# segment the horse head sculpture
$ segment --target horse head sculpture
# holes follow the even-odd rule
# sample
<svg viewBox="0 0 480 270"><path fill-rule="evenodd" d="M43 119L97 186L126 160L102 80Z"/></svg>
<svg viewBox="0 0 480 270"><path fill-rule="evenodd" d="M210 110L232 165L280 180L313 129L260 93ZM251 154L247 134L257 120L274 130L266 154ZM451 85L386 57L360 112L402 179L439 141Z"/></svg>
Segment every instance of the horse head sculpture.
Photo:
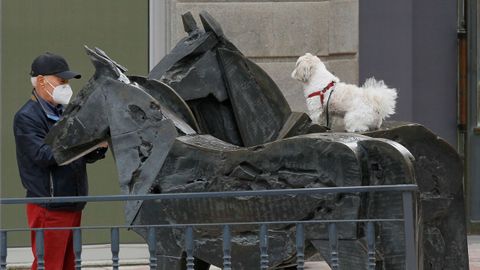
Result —
<svg viewBox="0 0 480 270"><path fill-rule="evenodd" d="M242 54L225 36L219 23L208 12L200 12L200 18L204 29L198 27L191 13L187 13L182 16L185 30L188 36L179 41L169 54L162 59L149 73L148 78L159 80L170 86L187 102L199 123L199 129L200 133L210 134L224 141L241 146L252 146L310 132L323 132L327 129L311 123L310 119L304 112L292 112L285 98L277 85L263 69Z"/></svg>
<svg viewBox="0 0 480 270"><path fill-rule="evenodd" d="M180 107L184 106L183 110L188 115L188 107L180 102L178 97L168 86L158 83L161 91L168 92L163 99L157 100L150 95L147 90L123 74L125 69L112 60L102 51L98 49L92 50L86 47L87 54L89 55L96 70L94 75L66 109L64 117L47 136L46 141L52 145L56 160L60 164L65 164L91 151L101 142L108 140L117 163L121 189L124 194L146 194L153 184L147 181L153 181L175 138L180 134L194 134L195 132L182 118L182 114L175 113L167 106L174 103ZM133 202L128 202L127 220L131 222L140 205L132 206ZM156 164L151 164L147 161L149 157L156 159ZM142 78L132 78L138 80Z"/></svg>

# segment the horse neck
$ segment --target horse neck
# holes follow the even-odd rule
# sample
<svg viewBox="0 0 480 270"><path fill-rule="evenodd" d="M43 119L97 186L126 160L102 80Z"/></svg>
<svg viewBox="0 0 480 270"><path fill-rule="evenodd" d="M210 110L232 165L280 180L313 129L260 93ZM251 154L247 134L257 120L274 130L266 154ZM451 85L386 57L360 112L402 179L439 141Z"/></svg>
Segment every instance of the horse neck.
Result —
<svg viewBox="0 0 480 270"><path fill-rule="evenodd" d="M119 178L120 188L123 194L145 194L149 193L178 134L174 122L164 117L157 102L147 94L140 90L134 90L123 87L106 95L108 110L108 118L110 123L111 147L114 155ZM127 222L132 223L141 205L141 201L128 201L126 207L126 214Z"/></svg>
<svg viewBox="0 0 480 270"><path fill-rule="evenodd" d="M106 93L106 102L108 109L108 117L110 129L111 143L112 151L114 155L119 175L119 180L122 193L127 194L142 194L147 193L160 169L162 164L168 153L171 146L178 135L175 126L171 120L165 118L158 103L149 95L141 90L129 85L117 85L110 91Z"/></svg>

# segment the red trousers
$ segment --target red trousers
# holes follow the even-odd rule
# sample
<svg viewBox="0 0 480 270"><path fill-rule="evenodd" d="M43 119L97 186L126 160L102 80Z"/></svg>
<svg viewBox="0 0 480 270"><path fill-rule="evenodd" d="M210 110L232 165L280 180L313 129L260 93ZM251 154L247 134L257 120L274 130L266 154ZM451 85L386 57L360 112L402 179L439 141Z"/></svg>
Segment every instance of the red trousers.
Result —
<svg viewBox="0 0 480 270"><path fill-rule="evenodd" d="M44 250L45 270L73 270L74 268L73 235L72 230L44 230ZM50 210L34 204L27 204L26 209L29 228L36 228L61 227L76 227L80 226L81 220L81 211L58 211ZM34 231L31 232L31 240L32 250L34 257L34 261L32 265L33 270L37 270L36 238L36 235Z"/></svg>

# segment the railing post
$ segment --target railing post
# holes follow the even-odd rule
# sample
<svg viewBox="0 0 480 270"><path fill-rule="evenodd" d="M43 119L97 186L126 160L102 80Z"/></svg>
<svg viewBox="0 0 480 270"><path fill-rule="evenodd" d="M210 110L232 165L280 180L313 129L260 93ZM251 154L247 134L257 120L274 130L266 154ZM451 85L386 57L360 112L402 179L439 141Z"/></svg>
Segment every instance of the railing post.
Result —
<svg viewBox="0 0 480 270"><path fill-rule="evenodd" d="M7 231L2 231L4 230L0 231L0 269L2 270L6 270L7 265L6 261L7 257Z"/></svg>
<svg viewBox="0 0 480 270"><path fill-rule="evenodd" d="M75 259L75 268L76 270L80 270L81 269L81 265L82 259L81 260L82 246L82 242L81 229L79 228L75 228L77 229L73 229L73 244Z"/></svg>
<svg viewBox="0 0 480 270"><path fill-rule="evenodd" d="M260 264L261 270L267 270L269 261L268 254L268 229L266 224L262 224L260 228L260 255L261 259Z"/></svg>
<svg viewBox="0 0 480 270"><path fill-rule="evenodd" d="M336 224L334 223L330 223L328 227L329 237L329 241L331 260L331 266L332 270L338 270L339 268L338 244L338 238Z"/></svg>
<svg viewBox="0 0 480 270"><path fill-rule="evenodd" d="M148 230L148 234L147 241L149 253L149 266L151 270L155 270L157 267L157 263L156 252L157 248L156 237L156 231L155 227L149 227Z"/></svg>
<svg viewBox="0 0 480 270"><path fill-rule="evenodd" d="M406 269L413 270L417 270L418 263L417 262L417 252L415 244L415 234L413 204L413 196L411 191L406 191L402 193L403 204L404 226L405 239L406 261Z"/></svg>
<svg viewBox="0 0 480 270"><path fill-rule="evenodd" d="M43 270L45 269L44 254L44 233L43 229L39 229L35 231L36 243L37 266L37 268L39 270Z"/></svg>
<svg viewBox="0 0 480 270"><path fill-rule="evenodd" d="M223 269L226 270L231 270L231 236L230 229L228 225L225 225L223 229Z"/></svg>
<svg viewBox="0 0 480 270"><path fill-rule="evenodd" d="M375 232L375 227L373 222L369 221L368 223L367 221L367 236L368 256L368 270L375 270L376 265L375 250L375 239L376 241Z"/></svg>
<svg viewBox="0 0 480 270"><path fill-rule="evenodd" d="M368 192L373 189L379 192L386 190L390 192L402 192L405 238L405 258L407 270L417 270L419 265L415 229L416 206L413 198L414 194L412 190L417 187L413 185L393 185L382 188L381 186L367 187L317 188L310 190L306 189L284 190L252 191L242 191L234 191L211 195L206 192L183 194L169 194L133 196L121 196L112 198L108 196L95 198L86 197L81 199L87 201L108 201L125 200L129 202L132 198L146 200L172 199L199 198L206 198L249 196L272 196L276 194L309 194L308 192L323 194L354 192ZM45 232L48 232L48 228L36 228L32 230L36 236L36 246L37 264L39 270L45 269ZM303 221L297 221L296 234L297 269L304 269L305 230ZM338 239L336 223L329 223L329 244L331 251L332 269L339 269ZM223 226L223 265L226 270L231 269L231 232L230 227L236 224L231 224ZM374 223L368 221L367 225L368 269L375 269L375 254L375 230ZM269 260L268 251L268 228L266 224L262 224L260 230L260 248L261 258L260 265L261 269L268 269ZM119 227L111 228L111 248L113 269L119 269ZM73 230L73 240L75 259L75 269L81 269L81 261L82 245L80 228L68 228ZM156 236L155 227L149 227L148 232L148 238L150 257L150 268L155 269L158 265L156 257ZM57 198L30 198L30 200L20 199L0 199L0 204L17 204L31 201L38 202L45 200L49 202L58 202L70 200L77 201L78 197ZM186 234L187 266L190 270L194 268L193 261L193 227L187 227ZM7 230L0 230L0 270L6 269L7 261ZM391 220L397 222L398 218ZM161 195L165 197L156 197ZM325 222L334 222L330 220ZM235 223L239 225L244 223Z"/></svg>
<svg viewBox="0 0 480 270"><path fill-rule="evenodd" d="M296 241L297 261L297 269L299 270L303 270L304 268L304 225L300 223L296 224Z"/></svg>
<svg viewBox="0 0 480 270"><path fill-rule="evenodd" d="M111 242L112 262L113 262L112 266L114 270L118 270L119 268L119 228L111 228Z"/></svg>
<svg viewBox="0 0 480 270"><path fill-rule="evenodd" d="M193 251L194 247L193 242L193 228L190 226L189 225L186 229L185 236L185 242L186 260L186 264L187 270L194 270L194 262Z"/></svg>

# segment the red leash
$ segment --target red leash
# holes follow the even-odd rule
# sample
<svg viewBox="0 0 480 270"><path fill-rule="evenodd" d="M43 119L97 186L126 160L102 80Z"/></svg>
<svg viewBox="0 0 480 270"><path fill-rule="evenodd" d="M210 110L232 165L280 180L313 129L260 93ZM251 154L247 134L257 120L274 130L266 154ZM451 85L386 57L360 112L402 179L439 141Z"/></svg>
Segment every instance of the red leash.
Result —
<svg viewBox="0 0 480 270"><path fill-rule="evenodd" d="M322 106L324 105L325 94L329 89L335 85L335 83L336 82L332 81L326 87L321 90L314 92L309 95L308 94L308 98L314 97L319 95Z"/></svg>

